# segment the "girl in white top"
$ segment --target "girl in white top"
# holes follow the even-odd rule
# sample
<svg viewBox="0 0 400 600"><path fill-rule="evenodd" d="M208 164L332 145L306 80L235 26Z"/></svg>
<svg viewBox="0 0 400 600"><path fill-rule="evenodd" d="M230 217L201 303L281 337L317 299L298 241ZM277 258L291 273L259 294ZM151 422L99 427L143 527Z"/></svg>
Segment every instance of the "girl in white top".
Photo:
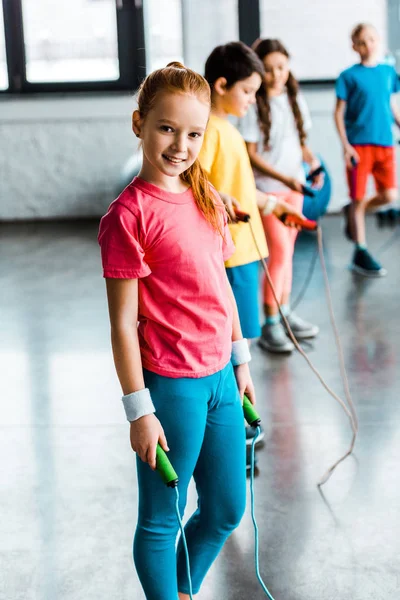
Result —
<svg viewBox="0 0 400 600"><path fill-rule="evenodd" d="M312 171L320 164L306 145L306 135L311 126L311 120L305 100L298 91L298 84L289 69L289 54L280 41L267 39L257 41L254 50L263 62L265 69L264 81L257 95L257 107L251 106L247 114L240 122L239 128L246 142L258 189L290 204L301 210L303 203L302 185L306 182L302 162L308 162ZM293 253L297 233L295 229L285 227L274 215L264 215L263 222L269 249L269 269L278 299L294 333L298 339L315 337L319 331L318 327L306 322L290 310L290 298L292 282ZM264 279L264 309L266 320L259 343L264 348L273 352L290 352L295 348L287 336L280 319L277 305L268 282Z"/></svg>

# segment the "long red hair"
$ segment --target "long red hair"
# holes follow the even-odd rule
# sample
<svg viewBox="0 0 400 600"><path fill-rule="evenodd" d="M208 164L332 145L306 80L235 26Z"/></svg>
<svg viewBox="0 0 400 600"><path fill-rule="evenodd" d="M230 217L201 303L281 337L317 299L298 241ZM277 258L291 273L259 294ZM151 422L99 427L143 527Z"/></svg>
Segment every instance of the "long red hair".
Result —
<svg viewBox="0 0 400 600"><path fill-rule="evenodd" d="M140 86L137 97L139 113L144 120L153 107L158 95L163 92L192 94L211 107L211 92L208 82L199 74L178 62L172 62L165 67L154 71L147 76ZM221 214L215 201L215 196L212 192L205 172L197 158L192 165L180 175L181 179L191 186L197 206L204 216L217 231L221 233Z"/></svg>

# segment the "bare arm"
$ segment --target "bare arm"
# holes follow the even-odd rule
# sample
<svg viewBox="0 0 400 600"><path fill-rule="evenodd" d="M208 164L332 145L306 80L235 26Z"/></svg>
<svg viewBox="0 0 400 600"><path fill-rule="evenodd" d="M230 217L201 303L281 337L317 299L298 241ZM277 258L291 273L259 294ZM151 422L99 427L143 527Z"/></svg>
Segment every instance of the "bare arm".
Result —
<svg viewBox="0 0 400 600"><path fill-rule="evenodd" d="M395 122L398 127L400 127L400 108L396 100L396 96L392 96L391 99L391 107Z"/></svg>
<svg viewBox="0 0 400 600"><path fill-rule="evenodd" d="M247 149L252 166L263 174L279 181L285 185L289 188L300 193L302 192L302 183L293 178L287 177L283 174L277 171L264 160L257 151L257 143L251 142L246 142Z"/></svg>
<svg viewBox="0 0 400 600"><path fill-rule="evenodd" d="M124 395L141 390L145 388L137 329L138 305L138 279L107 279L106 283L111 329L111 337L114 360L117 373ZM156 449L158 441L164 450L168 450L167 442L160 423L153 413L131 422L130 436L132 448L144 462L148 462L152 469L156 469Z"/></svg>
<svg viewBox="0 0 400 600"><path fill-rule="evenodd" d="M251 376L248 363L244 363L234 367L236 380L241 400L242 400L245 393L249 398L253 405L256 403L256 399L254 387ZM229 299L232 305L233 311L232 342L244 339L243 338L239 317L236 301L228 278L226 276L226 284L227 286Z"/></svg>
<svg viewBox="0 0 400 600"><path fill-rule="evenodd" d="M309 165L310 172L316 170L321 164L319 160L312 151L309 146L303 144L302 151L303 161ZM312 187L318 189L322 187L324 180L324 175L325 174L321 173L315 177L312 182Z"/></svg>
<svg viewBox="0 0 400 600"><path fill-rule="evenodd" d="M336 127L343 147L344 148L349 144L347 136L345 127L344 116L346 108L346 101L341 99L337 98L336 105L334 113L334 118Z"/></svg>
<svg viewBox="0 0 400 600"><path fill-rule="evenodd" d="M111 338L115 367L124 394L128 394L145 388L137 330L138 304L138 279L107 279L106 283L111 332Z"/></svg>
<svg viewBox="0 0 400 600"><path fill-rule="evenodd" d="M347 167L352 168L352 164L351 160L353 156L357 163L359 160L359 156L355 150L350 144L348 140L346 131L344 118L346 107L346 101L338 98L337 99L334 115L335 124L343 147L343 151Z"/></svg>

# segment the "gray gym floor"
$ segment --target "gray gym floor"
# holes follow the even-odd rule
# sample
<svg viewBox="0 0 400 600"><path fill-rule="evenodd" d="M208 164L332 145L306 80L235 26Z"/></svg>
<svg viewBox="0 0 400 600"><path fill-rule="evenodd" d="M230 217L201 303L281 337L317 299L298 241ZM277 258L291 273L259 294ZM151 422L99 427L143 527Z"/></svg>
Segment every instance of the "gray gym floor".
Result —
<svg viewBox="0 0 400 600"><path fill-rule="evenodd" d="M94 222L7 224L0 225L0 457L0 600L144 600L130 556L137 508L135 466L110 349L108 317ZM349 446L351 435L348 418L315 378L300 355L278 357L265 354L255 345L251 367L258 395L258 405L267 433L264 446L258 452L259 474L256 480L256 511L260 529L262 573L276 600L386 600L400 597L400 464L399 288L400 278L399 258L400 237L390 229L377 230L374 219L369 220L370 249L378 251L390 274L380 281L363 280L347 271L352 246L343 239L340 219L329 216L323 224L327 264L352 392L359 413L360 431L354 456L340 466L320 494L315 484L323 473ZM265 598L254 575L252 522L248 511L238 530L231 536L204 584L198 600L248 600ZM332 387L342 395L339 366L326 303L321 272L318 264L312 282L297 312L321 326L321 332L314 344L303 346ZM314 249L314 238L304 235L299 240L296 253L294 297L305 279ZM188 515L195 506L195 493L190 494Z"/></svg>

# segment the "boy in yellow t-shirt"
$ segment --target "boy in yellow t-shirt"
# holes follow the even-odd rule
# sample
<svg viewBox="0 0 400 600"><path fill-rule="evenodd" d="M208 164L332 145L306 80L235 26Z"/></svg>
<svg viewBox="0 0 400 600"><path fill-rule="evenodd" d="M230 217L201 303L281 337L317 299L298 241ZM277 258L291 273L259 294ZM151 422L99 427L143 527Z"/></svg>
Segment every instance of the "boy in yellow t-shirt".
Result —
<svg viewBox="0 0 400 600"><path fill-rule="evenodd" d="M205 68L205 76L211 88L212 94L212 110L199 159L213 186L217 189L234 221L233 205L250 215L252 225L260 252L265 259L268 254L265 236L259 210L264 214L274 213L278 217L285 213L303 217L300 213L284 202L257 190L245 142L240 133L228 120L228 116L243 117L251 104L256 102L255 96L264 76L263 64L254 52L242 42L232 42L215 48L207 60ZM236 249L235 253L226 263L226 271L236 299L243 335L247 339L258 338L261 332L259 316L259 269L260 257L253 239L249 224L241 222L232 222L230 229ZM279 340L280 344L291 343L283 333L285 339Z"/></svg>

